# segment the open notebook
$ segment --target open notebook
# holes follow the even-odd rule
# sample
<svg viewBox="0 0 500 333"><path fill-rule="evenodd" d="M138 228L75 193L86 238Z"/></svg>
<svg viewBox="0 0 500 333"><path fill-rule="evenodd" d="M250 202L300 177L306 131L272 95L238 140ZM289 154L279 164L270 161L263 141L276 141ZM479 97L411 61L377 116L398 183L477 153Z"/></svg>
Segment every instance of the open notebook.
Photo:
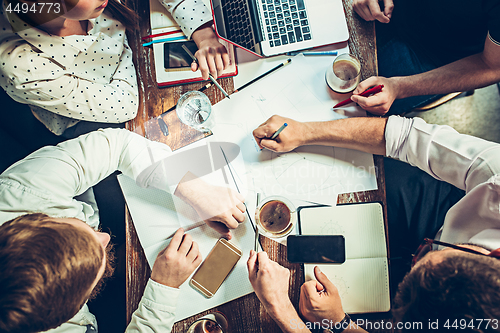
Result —
<svg viewBox="0 0 500 333"><path fill-rule="evenodd" d="M163 87L174 85L203 81L201 77L200 71L192 72L190 67L175 68L165 69L165 52L164 43L157 43L152 45L154 58L156 79L158 86ZM167 10L161 4L158 0L149 0L150 4L150 14L151 34L157 34L179 30L180 28ZM220 43L225 46L228 52L231 64L228 68L225 69L219 77L223 78L237 75L237 70L235 54L235 49L233 45L219 39ZM178 37L182 39L175 42L171 42L172 45L186 42L187 40L182 32L178 32L164 36L154 37L152 41L173 37ZM211 8L208 0L203 0L208 7ZM180 50L180 46L175 48Z"/></svg>
<svg viewBox="0 0 500 333"><path fill-rule="evenodd" d="M390 310L390 298L386 241L382 206L378 203L342 205L333 207L318 207L304 208L299 211L301 234L308 235L343 235L345 239L346 261L342 264L324 264L318 265L321 269L337 287L339 291L344 311L348 313L359 313L386 312ZM305 263L304 268L306 281L314 279L314 265Z"/></svg>

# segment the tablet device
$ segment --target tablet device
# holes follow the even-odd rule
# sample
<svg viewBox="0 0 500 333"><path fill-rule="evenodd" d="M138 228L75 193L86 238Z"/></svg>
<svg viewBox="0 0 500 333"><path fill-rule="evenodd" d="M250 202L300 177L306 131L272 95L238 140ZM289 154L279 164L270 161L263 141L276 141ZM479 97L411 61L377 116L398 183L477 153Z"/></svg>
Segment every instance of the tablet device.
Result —
<svg viewBox="0 0 500 333"><path fill-rule="evenodd" d="M187 49L188 48L194 55L198 49L194 41L188 41L186 42L178 42L164 43L164 65L165 71L175 71L189 69L190 71L191 63L193 62L191 57L183 50L182 45L186 45Z"/></svg>

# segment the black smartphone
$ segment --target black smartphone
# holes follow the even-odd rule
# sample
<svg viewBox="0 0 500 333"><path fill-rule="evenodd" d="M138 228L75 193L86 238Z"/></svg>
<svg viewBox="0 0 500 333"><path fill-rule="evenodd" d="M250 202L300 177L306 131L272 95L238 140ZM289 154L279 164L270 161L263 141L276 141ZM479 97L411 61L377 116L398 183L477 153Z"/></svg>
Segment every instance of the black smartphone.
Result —
<svg viewBox="0 0 500 333"><path fill-rule="evenodd" d="M291 263L313 263L311 264L327 263L340 264L345 262L345 238L341 235L290 235L287 239L287 260Z"/></svg>
<svg viewBox="0 0 500 333"><path fill-rule="evenodd" d="M165 70L176 70L186 68L190 68L191 64L193 60L186 52L182 47L184 44L194 55L198 49L194 41L189 41L187 42L180 42L164 43L164 66Z"/></svg>

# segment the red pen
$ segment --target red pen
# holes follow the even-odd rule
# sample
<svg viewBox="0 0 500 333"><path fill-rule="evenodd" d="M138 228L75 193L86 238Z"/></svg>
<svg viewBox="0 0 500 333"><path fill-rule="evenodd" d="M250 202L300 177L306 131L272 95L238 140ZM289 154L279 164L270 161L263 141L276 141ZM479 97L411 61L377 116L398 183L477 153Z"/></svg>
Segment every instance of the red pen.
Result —
<svg viewBox="0 0 500 333"><path fill-rule="evenodd" d="M366 97L367 96L378 93L381 91L384 86L383 85L379 85L372 88L368 89L360 94L360 96ZM335 105L333 108L335 108L346 105L352 102L354 102L349 98Z"/></svg>
<svg viewBox="0 0 500 333"><path fill-rule="evenodd" d="M149 35L142 37L141 36L141 40L145 40L151 38L162 36L168 35L181 32L183 31L179 29L177 30L171 31L162 33Z"/></svg>

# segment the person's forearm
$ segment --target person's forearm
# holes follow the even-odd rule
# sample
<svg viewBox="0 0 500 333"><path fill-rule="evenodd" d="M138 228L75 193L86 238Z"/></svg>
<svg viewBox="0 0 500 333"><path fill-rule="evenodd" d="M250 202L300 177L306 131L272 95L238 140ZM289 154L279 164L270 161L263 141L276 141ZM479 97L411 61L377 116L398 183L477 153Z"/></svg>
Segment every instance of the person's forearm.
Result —
<svg viewBox="0 0 500 333"><path fill-rule="evenodd" d="M206 191L206 183L191 172L187 172L177 185L174 194L185 202L192 206L198 201L202 200L203 196L207 194Z"/></svg>
<svg viewBox="0 0 500 333"><path fill-rule="evenodd" d="M212 28L212 21L210 21L197 28L195 32L191 35L191 39L198 45L204 40L210 38L217 38Z"/></svg>
<svg viewBox="0 0 500 333"><path fill-rule="evenodd" d="M500 67L496 64L491 64L487 62L483 53L479 53L459 60L449 64L424 73L410 76L389 78L397 83L398 87L397 99L415 96L442 94L466 91L487 86L500 81Z"/></svg>
<svg viewBox="0 0 500 333"><path fill-rule="evenodd" d="M287 309L283 309L283 308L267 311L273 319L284 333L311 333L311 332L306 325L299 316L295 310L292 304L290 303Z"/></svg>
<svg viewBox="0 0 500 333"><path fill-rule="evenodd" d="M323 145L354 149L377 155L385 155L385 129L387 118L363 117L357 118L349 118L325 122L315 122L305 123L307 127L306 133L304 133L303 145Z"/></svg>

